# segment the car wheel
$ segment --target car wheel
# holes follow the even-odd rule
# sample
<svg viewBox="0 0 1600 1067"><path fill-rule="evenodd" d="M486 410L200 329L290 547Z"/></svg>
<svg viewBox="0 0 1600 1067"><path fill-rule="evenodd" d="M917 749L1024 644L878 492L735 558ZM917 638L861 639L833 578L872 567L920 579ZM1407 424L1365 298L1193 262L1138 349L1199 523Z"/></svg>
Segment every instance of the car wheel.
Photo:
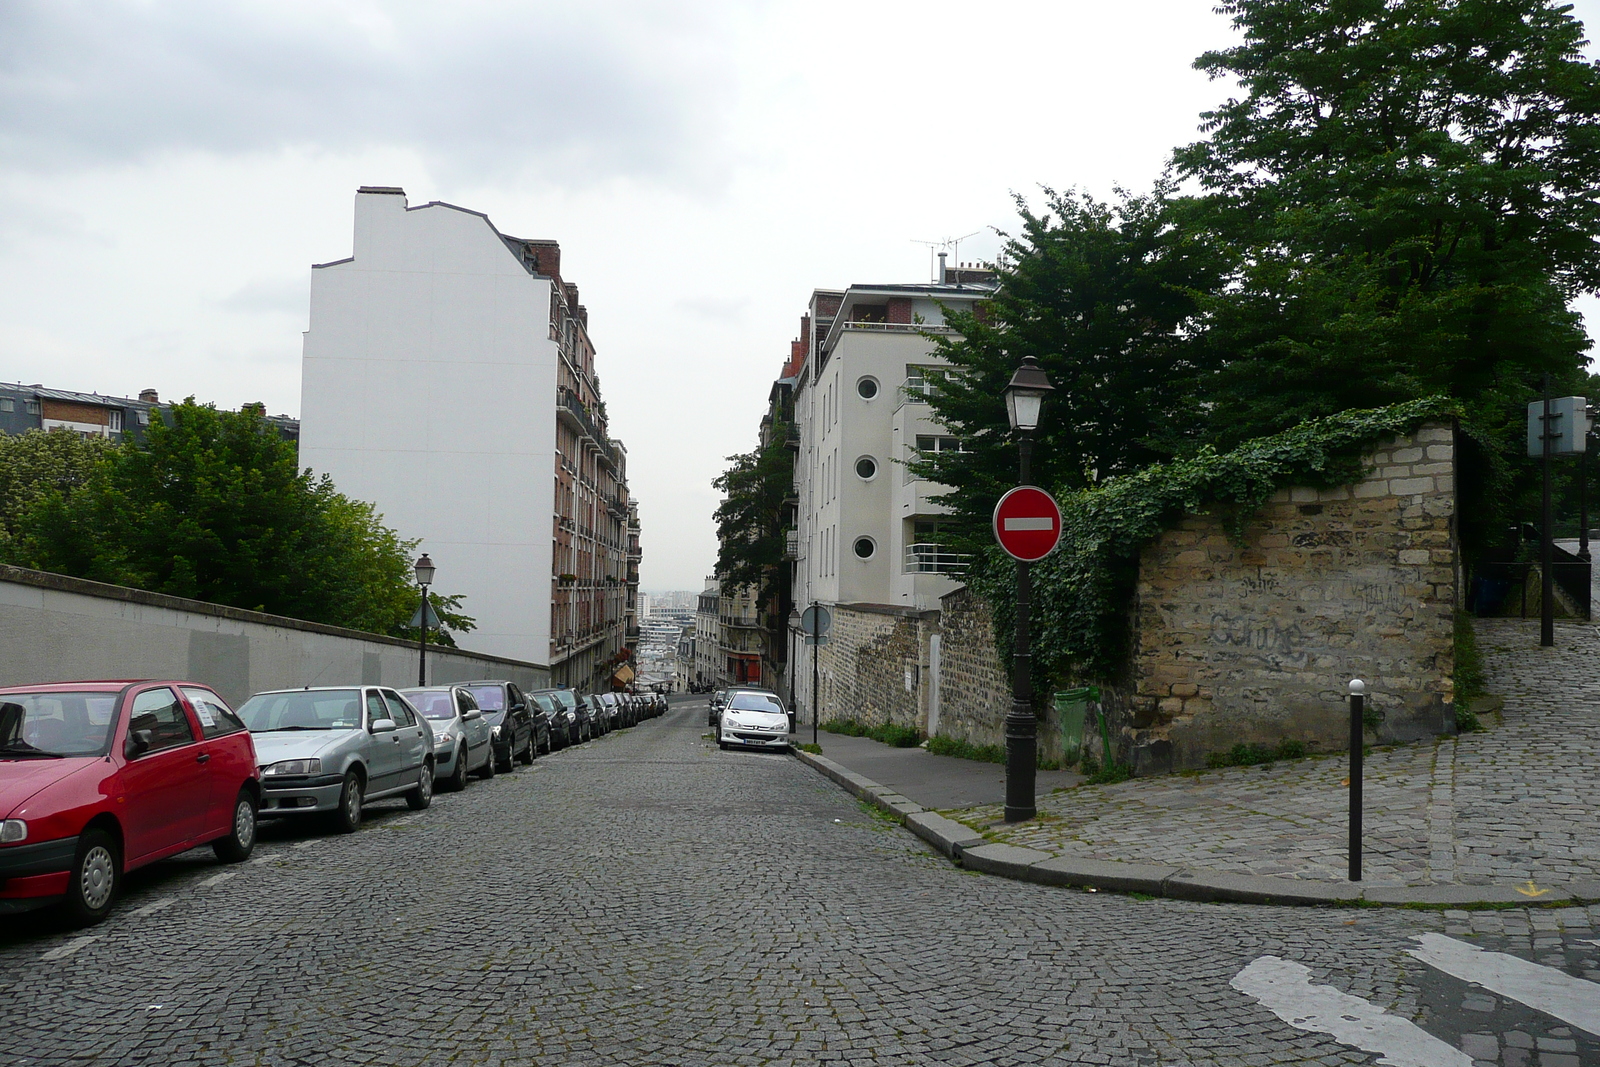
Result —
<svg viewBox="0 0 1600 1067"><path fill-rule="evenodd" d="M109 912L120 887L121 877L120 860L115 841L108 832L97 828L86 831L80 836L64 904L66 912L75 925L89 925L100 922Z"/></svg>
<svg viewBox="0 0 1600 1067"><path fill-rule="evenodd" d="M499 753L492 751L492 759L497 773L511 773L515 768L515 758L511 748L511 742L507 741L504 761L500 759Z"/></svg>
<svg viewBox="0 0 1600 1067"><path fill-rule="evenodd" d="M434 789L434 768L431 760L425 760L420 771L419 783L406 794L406 801L411 810L425 810L431 805Z"/></svg>
<svg viewBox="0 0 1600 1067"><path fill-rule="evenodd" d="M724 751L729 750L730 745L726 742L719 740L718 743L720 749Z"/></svg>
<svg viewBox="0 0 1600 1067"><path fill-rule="evenodd" d="M490 752L483 766L478 773L481 779L486 781L495 777L497 760L491 746Z"/></svg>
<svg viewBox="0 0 1600 1067"><path fill-rule="evenodd" d="M337 809L334 815L334 827L340 833L352 833L359 829L362 819L363 797L363 788L359 772L350 769L345 775Z"/></svg>
<svg viewBox="0 0 1600 1067"><path fill-rule="evenodd" d="M464 746L459 746L456 752L453 770L448 783L449 789L453 792L459 792L465 790L467 786L467 752Z"/></svg>
<svg viewBox="0 0 1600 1067"><path fill-rule="evenodd" d="M252 852L256 840L257 822L256 802L248 790L241 790L236 800L231 831L228 835L213 842L212 846L215 854L222 862L235 863L248 859Z"/></svg>
<svg viewBox="0 0 1600 1067"><path fill-rule="evenodd" d="M531 732L523 753L519 758L523 765L530 765L537 759L537 748L536 739Z"/></svg>

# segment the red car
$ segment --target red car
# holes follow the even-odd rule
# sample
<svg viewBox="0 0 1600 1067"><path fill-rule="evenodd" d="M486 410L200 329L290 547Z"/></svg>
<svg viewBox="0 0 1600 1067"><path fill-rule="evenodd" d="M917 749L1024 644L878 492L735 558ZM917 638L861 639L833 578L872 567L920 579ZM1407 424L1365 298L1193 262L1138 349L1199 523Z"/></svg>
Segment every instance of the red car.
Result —
<svg viewBox="0 0 1600 1067"><path fill-rule="evenodd" d="M255 844L260 785L253 742L241 719L208 687L188 682L98 681L0 688L0 915L60 902L78 923L96 923L110 911L124 873L208 842L226 863L246 860Z"/></svg>

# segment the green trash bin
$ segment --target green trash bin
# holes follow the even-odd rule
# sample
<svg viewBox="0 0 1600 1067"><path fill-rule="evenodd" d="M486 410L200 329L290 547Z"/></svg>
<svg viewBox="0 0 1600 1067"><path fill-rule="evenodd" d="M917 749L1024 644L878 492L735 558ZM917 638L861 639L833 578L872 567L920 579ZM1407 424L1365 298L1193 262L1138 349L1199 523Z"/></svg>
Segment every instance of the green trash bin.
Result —
<svg viewBox="0 0 1600 1067"><path fill-rule="evenodd" d="M1069 761L1073 760L1082 749L1085 721L1090 703L1098 698L1098 690L1092 686L1057 691L1053 696L1062 738L1062 751Z"/></svg>

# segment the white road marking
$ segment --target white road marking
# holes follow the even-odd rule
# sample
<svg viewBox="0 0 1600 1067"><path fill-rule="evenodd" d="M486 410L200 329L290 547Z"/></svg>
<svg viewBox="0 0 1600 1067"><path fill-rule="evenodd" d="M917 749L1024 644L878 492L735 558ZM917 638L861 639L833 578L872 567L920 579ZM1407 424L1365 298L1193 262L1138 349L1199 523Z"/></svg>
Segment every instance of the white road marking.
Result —
<svg viewBox="0 0 1600 1067"><path fill-rule="evenodd" d="M1339 1042L1381 1055L1378 1063L1398 1067L1471 1067L1473 1058L1412 1023L1369 1002L1326 985L1312 985L1309 967L1274 956L1262 956L1243 969L1229 985L1254 999L1295 1028L1327 1034Z"/></svg>
<svg viewBox="0 0 1600 1067"><path fill-rule="evenodd" d="M90 944L100 939L100 935L83 935L75 938L61 945L42 954L40 960L58 960L71 955Z"/></svg>
<svg viewBox="0 0 1600 1067"><path fill-rule="evenodd" d="M1600 984L1574 977L1558 969L1531 962L1508 954L1485 950L1440 934L1430 933L1416 936L1421 948L1408 950L1408 954L1442 971L1557 1018L1600 1036Z"/></svg>
<svg viewBox="0 0 1600 1067"><path fill-rule="evenodd" d="M229 871L220 873L204 880L199 883L200 886L205 887L215 886L236 876L236 872Z"/></svg>
<svg viewBox="0 0 1600 1067"><path fill-rule="evenodd" d="M176 901L176 897L168 897L153 902L131 912L131 915L140 917L149 915L173 905Z"/></svg>

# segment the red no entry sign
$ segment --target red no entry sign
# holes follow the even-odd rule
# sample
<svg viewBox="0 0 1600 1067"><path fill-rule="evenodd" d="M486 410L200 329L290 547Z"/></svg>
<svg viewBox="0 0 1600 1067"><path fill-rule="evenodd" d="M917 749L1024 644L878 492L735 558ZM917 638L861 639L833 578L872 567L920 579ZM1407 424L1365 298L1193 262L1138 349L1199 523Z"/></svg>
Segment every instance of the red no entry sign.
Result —
<svg viewBox="0 0 1600 1067"><path fill-rule="evenodd" d="M993 526L997 541L1006 552L1018 560L1030 562L1042 559L1056 548L1061 535L1061 515L1058 505L1050 494L1034 486L1019 486L1008 491L999 501L994 511Z"/></svg>

